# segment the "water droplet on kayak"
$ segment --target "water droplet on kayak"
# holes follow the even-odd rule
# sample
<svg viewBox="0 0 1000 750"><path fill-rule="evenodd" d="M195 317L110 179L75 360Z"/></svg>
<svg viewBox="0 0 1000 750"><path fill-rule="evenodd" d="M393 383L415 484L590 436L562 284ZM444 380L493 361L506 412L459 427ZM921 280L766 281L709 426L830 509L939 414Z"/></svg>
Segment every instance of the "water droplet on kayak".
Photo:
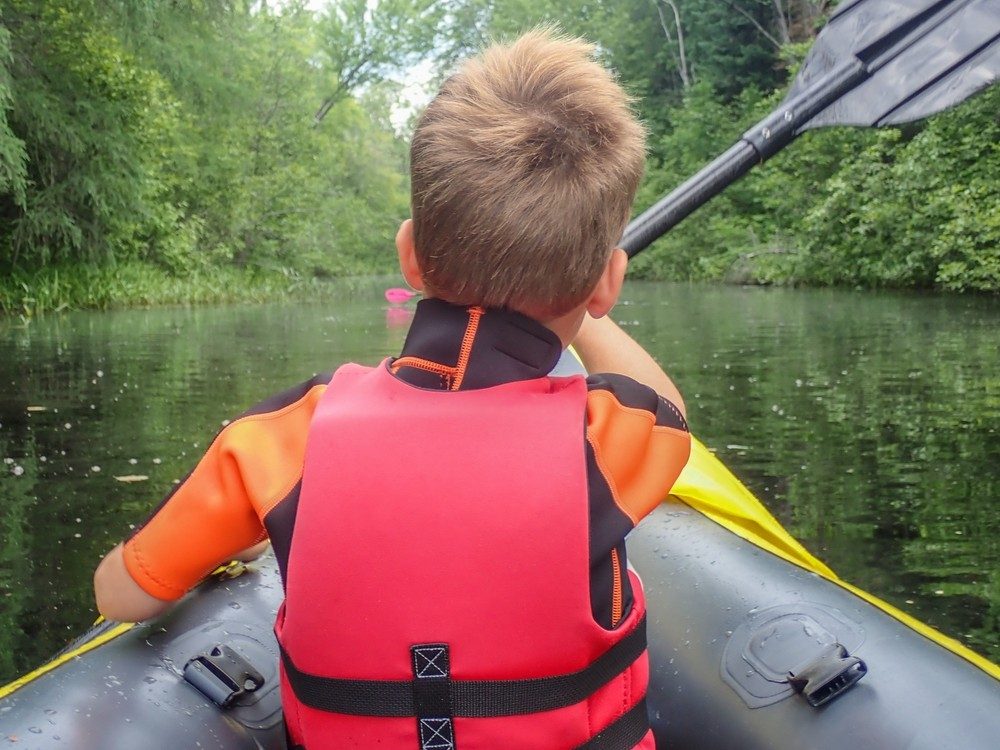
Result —
<svg viewBox="0 0 1000 750"><path fill-rule="evenodd" d="M229 603L229 607L232 609L237 610L241 608L241 606L238 601L234 601Z"/></svg>
<svg viewBox="0 0 1000 750"><path fill-rule="evenodd" d="M157 681L155 677L150 676L146 676L143 680L145 683L149 684L153 684Z"/></svg>
<svg viewBox="0 0 1000 750"><path fill-rule="evenodd" d="M36 734L40 734L42 733L42 729L38 727L29 727L29 732Z"/></svg>

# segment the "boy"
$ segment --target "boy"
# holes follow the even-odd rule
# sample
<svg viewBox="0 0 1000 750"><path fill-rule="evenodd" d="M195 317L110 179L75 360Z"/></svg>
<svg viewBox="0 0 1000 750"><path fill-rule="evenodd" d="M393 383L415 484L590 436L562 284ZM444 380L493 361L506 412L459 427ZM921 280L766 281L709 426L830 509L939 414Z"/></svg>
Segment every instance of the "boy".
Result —
<svg viewBox="0 0 1000 750"><path fill-rule="evenodd" d="M649 355L604 317L618 298L627 258L615 245L624 227L644 163L643 133L623 93L582 42L535 30L508 46L492 46L448 79L419 122L411 144L412 218L402 224L395 243L406 282L424 292L401 356L372 369L350 364L258 406L224 429L195 470L130 539L110 552L94 576L99 609L112 619L141 619L164 611L219 562L270 537L287 594L275 624L282 657L282 695L290 746L310 748L462 749L483 748L653 748L643 701L648 677L641 587L626 567L624 535L666 495L688 458L689 438L678 392ZM571 341L589 369L633 376L546 377Z"/></svg>

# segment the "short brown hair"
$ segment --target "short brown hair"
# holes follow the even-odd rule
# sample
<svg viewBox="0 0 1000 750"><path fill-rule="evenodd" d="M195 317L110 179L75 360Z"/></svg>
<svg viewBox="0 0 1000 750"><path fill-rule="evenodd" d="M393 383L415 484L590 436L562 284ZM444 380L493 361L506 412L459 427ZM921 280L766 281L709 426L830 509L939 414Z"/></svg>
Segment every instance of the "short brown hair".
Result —
<svg viewBox="0 0 1000 750"><path fill-rule="evenodd" d="M592 59L594 47L543 27L527 33L510 44L495 44L465 63L443 85L418 122L411 145L412 209L416 250L426 284L435 293L453 303L511 308L537 317L559 316L584 301L598 280L612 249L620 238L644 167L645 131L630 109L630 99L607 71Z"/></svg>

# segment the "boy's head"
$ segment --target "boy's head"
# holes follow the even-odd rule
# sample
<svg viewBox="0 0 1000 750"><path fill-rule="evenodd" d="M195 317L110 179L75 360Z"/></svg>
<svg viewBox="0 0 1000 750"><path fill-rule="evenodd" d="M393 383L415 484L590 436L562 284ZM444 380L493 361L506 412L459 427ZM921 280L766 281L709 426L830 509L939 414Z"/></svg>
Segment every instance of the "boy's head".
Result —
<svg viewBox="0 0 1000 750"><path fill-rule="evenodd" d="M562 316L585 302L603 275L627 221L644 163L644 130L629 108L629 99L610 74L592 59L593 47L581 40L563 37L545 29L529 32L510 44L496 44L465 63L445 83L419 120L411 145L413 247L423 284L432 294L455 303L510 308L542 320Z"/></svg>

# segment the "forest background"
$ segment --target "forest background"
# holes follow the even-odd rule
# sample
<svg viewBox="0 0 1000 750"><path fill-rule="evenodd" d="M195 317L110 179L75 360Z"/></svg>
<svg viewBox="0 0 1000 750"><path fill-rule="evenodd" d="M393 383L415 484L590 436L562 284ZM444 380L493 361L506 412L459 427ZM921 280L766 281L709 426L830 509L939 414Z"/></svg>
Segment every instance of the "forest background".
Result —
<svg viewBox="0 0 1000 750"><path fill-rule="evenodd" d="M329 2L221 0L0 0L0 310L28 317L46 309L275 298L310 293L328 277L393 271L392 234L408 212L407 141L405 82L414 70L434 70L438 81L455 62L488 42L548 21L589 39L632 94L651 134L647 172L635 208L642 209L699 168L776 105L813 38L837 3L824 0L334 0ZM952 111L903 128L876 131L837 129L811 133L681 224L633 262L633 277L1000 292L1000 87L994 87Z"/></svg>

